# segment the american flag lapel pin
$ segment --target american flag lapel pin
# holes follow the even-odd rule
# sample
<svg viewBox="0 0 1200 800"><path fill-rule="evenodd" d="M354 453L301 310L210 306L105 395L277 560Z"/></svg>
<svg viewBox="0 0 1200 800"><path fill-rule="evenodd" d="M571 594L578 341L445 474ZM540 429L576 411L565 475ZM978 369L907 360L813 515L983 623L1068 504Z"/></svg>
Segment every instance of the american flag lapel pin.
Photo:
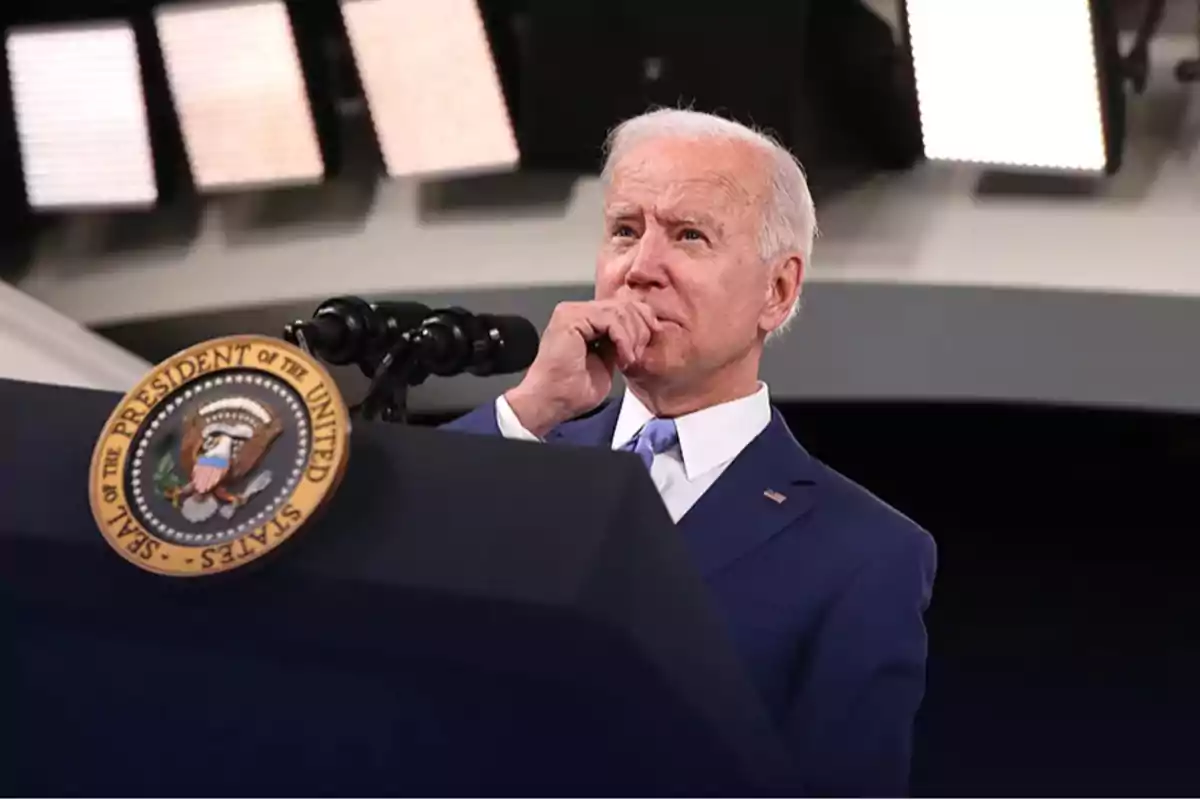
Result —
<svg viewBox="0 0 1200 800"><path fill-rule="evenodd" d="M787 499L785 495L772 489L768 489L764 491L764 496L778 504L782 504Z"/></svg>

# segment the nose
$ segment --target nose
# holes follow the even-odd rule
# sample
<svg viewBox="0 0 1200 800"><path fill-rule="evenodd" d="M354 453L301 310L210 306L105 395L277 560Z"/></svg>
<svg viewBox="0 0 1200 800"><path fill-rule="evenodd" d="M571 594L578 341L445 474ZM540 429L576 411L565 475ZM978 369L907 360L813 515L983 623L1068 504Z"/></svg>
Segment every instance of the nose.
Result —
<svg viewBox="0 0 1200 800"><path fill-rule="evenodd" d="M640 238L625 277L625 284L632 288L659 287L665 286L667 282L666 260L668 253L668 244L664 235L658 231L651 229L644 232Z"/></svg>

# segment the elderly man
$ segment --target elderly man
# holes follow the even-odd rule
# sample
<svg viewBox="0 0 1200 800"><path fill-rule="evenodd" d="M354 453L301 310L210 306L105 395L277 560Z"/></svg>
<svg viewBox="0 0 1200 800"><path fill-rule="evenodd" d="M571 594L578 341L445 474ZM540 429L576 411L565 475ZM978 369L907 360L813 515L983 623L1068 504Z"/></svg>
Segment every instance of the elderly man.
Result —
<svg viewBox="0 0 1200 800"><path fill-rule="evenodd" d="M610 136L605 170L604 235L596 267L595 300L558 305L545 330L537 357L517 388L447 426L464 431L631 450L641 456L726 619L729 631L771 715L795 755L812 794L892 796L906 793L914 717L924 694L926 642L923 614L930 600L935 569L935 543L920 527L807 453L789 432L758 376L764 345L794 318L815 232L815 214L803 171L792 155L770 138L726 119L689 111L663 109L624 122ZM628 384L623 397L581 420L610 394L616 369Z"/></svg>

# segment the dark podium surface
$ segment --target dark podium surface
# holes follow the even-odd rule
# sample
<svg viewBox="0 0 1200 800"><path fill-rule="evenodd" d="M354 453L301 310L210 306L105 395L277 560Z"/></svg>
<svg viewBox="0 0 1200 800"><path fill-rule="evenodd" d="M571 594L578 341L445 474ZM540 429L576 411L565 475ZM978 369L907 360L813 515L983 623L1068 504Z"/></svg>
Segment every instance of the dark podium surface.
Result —
<svg viewBox="0 0 1200 800"><path fill-rule="evenodd" d="M653 487L634 455L355 422L349 472L328 510L269 560L212 578L172 579L141 572L112 551L94 525L88 503L88 471L93 445L120 395L0 380L0 793L37 795L402 794L768 794L791 791L785 756Z"/></svg>

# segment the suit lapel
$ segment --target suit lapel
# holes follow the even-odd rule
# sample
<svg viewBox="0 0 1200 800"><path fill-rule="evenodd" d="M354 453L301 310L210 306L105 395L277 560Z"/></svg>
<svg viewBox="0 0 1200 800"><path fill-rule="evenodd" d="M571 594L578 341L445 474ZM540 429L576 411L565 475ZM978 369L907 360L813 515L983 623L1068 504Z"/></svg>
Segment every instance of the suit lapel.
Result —
<svg viewBox="0 0 1200 800"><path fill-rule="evenodd" d="M777 411L773 411L771 423L738 456L679 522L678 526L702 574L707 577L763 544L807 511L812 505L818 465L798 443ZM588 417L565 423L548 434L547 441L576 445L610 447L622 403L618 399L610 401L598 412Z"/></svg>
<svg viewBox="0 0 1200 800"><path fill-rule="evenodd" d="M818 466L794 438L777 411L773 411L771 423L738 456L679 522L679 526L702 574L707 577L763 544L807 511L812 505Z"/></svg>

